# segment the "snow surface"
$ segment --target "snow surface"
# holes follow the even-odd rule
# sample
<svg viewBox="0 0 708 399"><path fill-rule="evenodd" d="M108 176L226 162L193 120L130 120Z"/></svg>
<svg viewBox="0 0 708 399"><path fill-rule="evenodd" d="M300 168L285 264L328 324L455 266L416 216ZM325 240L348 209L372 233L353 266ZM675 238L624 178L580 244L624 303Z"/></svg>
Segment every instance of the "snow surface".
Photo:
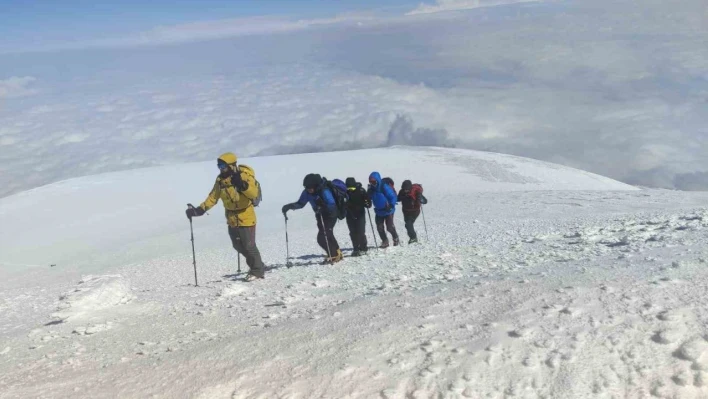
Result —
<svg viewBox="0 0 708 399"><path fill-rule="evenodd" d="M208 192L216 172L215 162L140 170L73 179L0 199L0 258L0 398L19 397L373 398L534 398L708 398L707 263L707 193L641 190L589 173L522 158L463 150L397 148L256 158L242 161L255 168L265 199L259 210L258 245L270 270L264 281L241 283L219 206L194 222L200 287L194 287L189 228L183 210L186 202L199 203ZM315 220L309 208L291 214L288 228L293 268L285 267L285 234L279 206L298 197L303 174L331 170L327 177L366 179L372 165L398 183L407 178L423 183L430 202L425 211L429 239L420 220L417 225L423 244L391 248L329 266L318 265L323 256L315 241ZM338 224L336 234L346 254L350 246L344 223ZM397 228L405 236L401 215L397 216Z"/></svg>

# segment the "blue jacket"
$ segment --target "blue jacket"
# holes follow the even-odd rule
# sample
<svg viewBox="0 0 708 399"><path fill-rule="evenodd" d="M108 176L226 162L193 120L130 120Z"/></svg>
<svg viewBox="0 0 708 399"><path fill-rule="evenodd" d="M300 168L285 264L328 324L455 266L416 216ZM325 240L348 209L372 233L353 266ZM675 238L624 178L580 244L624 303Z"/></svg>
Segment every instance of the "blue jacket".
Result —
<svg viewBox="0 0 708 399"><path fill-rule="evenodd" d="M319 207L325 215L333 217L337 215L337 207L332 193L329 188L320 186L313 194L308 193L307 190L303 190L298 201L292 204L294 209L302 209L308 202L316 213L320 212Z"/></svg>
<svg viewBox="0 0 708 399"><path fill-rule="evenodd" d="M369 186L369 193L376 215L383 217L391 215L395 213L395 208L397 201L397 195L393 188L387 184L383 183L380 174L377 172L372 172L368 179L375 179L377 183L376 187ZM387 210L387 206L391 208Z"/></svg>

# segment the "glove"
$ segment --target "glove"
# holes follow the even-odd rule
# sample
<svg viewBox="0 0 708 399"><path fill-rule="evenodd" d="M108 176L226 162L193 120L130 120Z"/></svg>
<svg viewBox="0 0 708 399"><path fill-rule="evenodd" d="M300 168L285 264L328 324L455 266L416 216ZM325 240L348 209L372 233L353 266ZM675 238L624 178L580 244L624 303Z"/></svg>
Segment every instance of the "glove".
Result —
<svg viewBox="0 0 708 399"><path fill-rule="evenodd" d="M200 207L193 207L190 203L187 210L186 209L186 214L187 218L191 220L192 217L196 217L201 216L205 213L204 209Z"/></svg>
<svg viewBox="0 0 708 399"><path fill-rule="evenodd" d="M237 170L232 173L231 177L231 181L232 185L236 188L237 191L244 191L248 189L248 183L244 182L239 171Z"/></svg>
<svg viewBox="0 0 708 399"><path fill-rule="evenodd" d="M364 202L364 206L367 208L371 208L372 204L370 200L365 200Z"/></svg>
<svg viewBox="0 0 708 399"><path fill-rule="evenodd" d="M292 204L287 204L282 207L282 212L285 216L287 212L287 211L292 210Z"/></svg>
<svg viewBox="0 0 708 399"><path fill-rule="evenodd" d="M386 211L390 211L392 208L392 207L388 202L385 208Z"/></svg>

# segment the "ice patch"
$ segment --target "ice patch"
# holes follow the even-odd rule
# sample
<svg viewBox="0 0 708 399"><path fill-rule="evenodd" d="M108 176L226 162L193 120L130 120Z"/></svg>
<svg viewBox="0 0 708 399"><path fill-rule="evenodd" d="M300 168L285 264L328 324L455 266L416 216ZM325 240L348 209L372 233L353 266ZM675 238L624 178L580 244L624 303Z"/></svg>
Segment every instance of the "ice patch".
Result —
<svg viewBox="0 0 708 399"><path fill-rule="evenodd" d="M61 296L57 311L52 314L52 317L61 321L69 321L90 318L99 314L103 314L105 310L117 306L130 302L134 297L132 294L129 281L120 275L108 275L96 276L90 275L82 278L77 287L72 291L66 293Z"/></svg>

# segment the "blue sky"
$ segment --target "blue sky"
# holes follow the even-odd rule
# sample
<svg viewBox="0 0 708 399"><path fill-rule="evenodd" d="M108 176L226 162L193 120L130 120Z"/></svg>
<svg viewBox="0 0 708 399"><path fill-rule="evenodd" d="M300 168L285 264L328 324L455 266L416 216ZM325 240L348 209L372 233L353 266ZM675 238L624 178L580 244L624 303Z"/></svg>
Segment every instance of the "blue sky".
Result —
<svg viewBox="0 0 708 399"><path fill-rule="evenodd" d="M159 25L175 25L193 22L269 15L296 18L321 18L349 12L373 11L402 13L414 7L419 2L408 0L264 0L258 1L230 0L140 0L107 1L71 0L0 0L0 50L4 47L26 48L35 45L53 44L66 40L79 40L108 37L148 30Z"/></svg>

